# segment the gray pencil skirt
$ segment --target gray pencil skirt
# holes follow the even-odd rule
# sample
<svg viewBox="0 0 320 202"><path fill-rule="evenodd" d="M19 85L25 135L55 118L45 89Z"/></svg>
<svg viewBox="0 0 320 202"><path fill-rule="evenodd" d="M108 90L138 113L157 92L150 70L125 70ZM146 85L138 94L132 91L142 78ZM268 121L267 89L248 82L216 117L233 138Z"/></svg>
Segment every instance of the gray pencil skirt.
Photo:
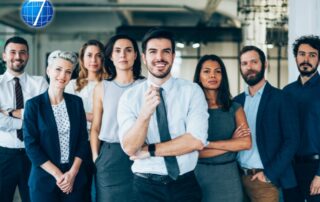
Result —
<svg viewBox="0 0 320 202"><path fill-rule="evenodd" d="M131 166L133 162L129 160L129 158L123 151L119 143L109 143L103 142L101 147L99 156L95 162L96 170L96 182L97 202L127 202L132 200L132 185L133 175L131 170Z"/></svg>
<svg viewBox="0 0 320 202"><path fill-rule="evenodd" d="M219 165L214 165L202 164L198 163L195 170L196 177L200 186L202 190L203 197L202 202L243 202L243 193L241 181L236 161L230 163Z"/></svg>

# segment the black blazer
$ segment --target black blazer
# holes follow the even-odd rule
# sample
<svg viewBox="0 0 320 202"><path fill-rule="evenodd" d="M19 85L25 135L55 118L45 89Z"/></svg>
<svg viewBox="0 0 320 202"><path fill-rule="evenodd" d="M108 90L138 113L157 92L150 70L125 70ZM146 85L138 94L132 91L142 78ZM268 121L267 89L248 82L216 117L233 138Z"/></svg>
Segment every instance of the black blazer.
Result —
<svg viewBox="0 0 320 202"><path fill-rule="evenodd" d="M72 166L75 157L80 157L83 161L75 180L74 185L74 191L85 185L87 178L83 168L84 162L88 160L89 156L89 149L88 135L86 125L86 119L82 101L80 97L65 93L63 94L70 122L70 143L69 164L66 169L61 167L60 158L60 148L57 127L53 112L49 98L48 91L27 101L24 114L23 132L26 152L32 163L31 173L29 179L29 185L31 189L44 191L49 190L53 190L56 186L56 179L39 166L49 160L64 172Z"/></svg>
<svg viewBox="0 0 320 202"><path fill-rule="evenodd" d="M274 184L283 188L291 188L297 185L292 165L292 161L299 144L299 127L298 116L288 96L282 91L272 86L267 82L264 89L259 106L257 114L256 127L256 138L258 149L264 168L264 173ZM244 106L245 100L245 94L244 92L233 99Z"/></svg>

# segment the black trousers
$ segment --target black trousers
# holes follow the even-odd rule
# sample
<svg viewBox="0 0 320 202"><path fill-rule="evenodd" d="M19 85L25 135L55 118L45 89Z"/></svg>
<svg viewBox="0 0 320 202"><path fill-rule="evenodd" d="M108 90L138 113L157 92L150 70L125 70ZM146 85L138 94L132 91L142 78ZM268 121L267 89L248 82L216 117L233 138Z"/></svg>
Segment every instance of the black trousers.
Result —
<svg viewBox="0 0 320 202"><path fill-rule="evenodd" d="M28 183L28 179L30 172L31 167L31 163L27 157L24 149L12 149L8 148L0 147L0 198L1 202L12 202L14 195L16 187L18 186L22 202L30 202Z"/></svg>
<svg viewBox="0 0 320 202"><path fill-rule="evenodd" d="M305 200L308 202L320 202L320 195L315 195L311 196L310 193L310 186L319 166L319 160L313 160L315 161L302 162L298 162L294 163L294 167L296 178L297 178L298 186L294 188L290 189L284 189L283 192L284 198L286 202L305 202Z"/></svg>
<svg viewBox="0 0 320 202"><path fill-rule="evenodd" d="M196 179L194 174L185 178L170 182L165 184L141 177L134 175L133 186L133 201L138 202L183 202L200 202L202 197L201 189Z"/></svg>

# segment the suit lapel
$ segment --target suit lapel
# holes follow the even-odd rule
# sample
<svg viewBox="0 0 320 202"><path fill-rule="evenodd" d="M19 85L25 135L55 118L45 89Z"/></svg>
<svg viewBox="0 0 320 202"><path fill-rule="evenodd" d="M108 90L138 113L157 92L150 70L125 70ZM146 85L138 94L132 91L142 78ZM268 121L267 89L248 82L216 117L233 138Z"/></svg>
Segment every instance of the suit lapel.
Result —
<svg viewBox="0 0 320 202"><path fill-rule="evenodd" d="M71 143L76 142L73 140L74 136L74 131L76 124L77 126L76 122L80 117L75 118L76 111L76 106L73 105L75 104L71 98L68 94L64 93L63 95L65 100L67 111L69 117L70 127L70 148L72 147Z"/></svg>
<svg viewBox="0 0 320 202"><path fill-rule="evenodd" d="M259 105L257 115L256 128L259 129L261 128L263 114L267 104L269 100L270 93L272 89L271 85L267 82L263 91L261 99Z"/></svg>
<svg viewBox="0 0 320 202"><path fill-rule="evenodd" d="M43 111L45 114L44 116L48 125L48 126L52 126L52 129L53 127L55 131L52 131L56 134L58 134L57 126L54 115L51 104L48 93L48 91L47 91L42 95L44 95L43 104L42 102L42 107ZM58 136L57 137L58 139Z"/></svg>

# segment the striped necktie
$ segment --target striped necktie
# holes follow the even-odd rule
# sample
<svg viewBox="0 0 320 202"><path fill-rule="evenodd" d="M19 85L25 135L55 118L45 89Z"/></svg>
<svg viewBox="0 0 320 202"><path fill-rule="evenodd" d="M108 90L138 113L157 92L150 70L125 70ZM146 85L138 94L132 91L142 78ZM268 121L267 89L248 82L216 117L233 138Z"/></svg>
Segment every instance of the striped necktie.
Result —
<svg viewBox="0 0 320 202"><path fill-rule="evenodd" d="M24 105L24 101L21 87L19 80L19 78L15 77L14 76L15 84L15 89L16 105L16 109L23 109ZM19 140L23 141L23 136L22 129L18 129L17 131L17 135L18 139L21 139Z"/></svg>

